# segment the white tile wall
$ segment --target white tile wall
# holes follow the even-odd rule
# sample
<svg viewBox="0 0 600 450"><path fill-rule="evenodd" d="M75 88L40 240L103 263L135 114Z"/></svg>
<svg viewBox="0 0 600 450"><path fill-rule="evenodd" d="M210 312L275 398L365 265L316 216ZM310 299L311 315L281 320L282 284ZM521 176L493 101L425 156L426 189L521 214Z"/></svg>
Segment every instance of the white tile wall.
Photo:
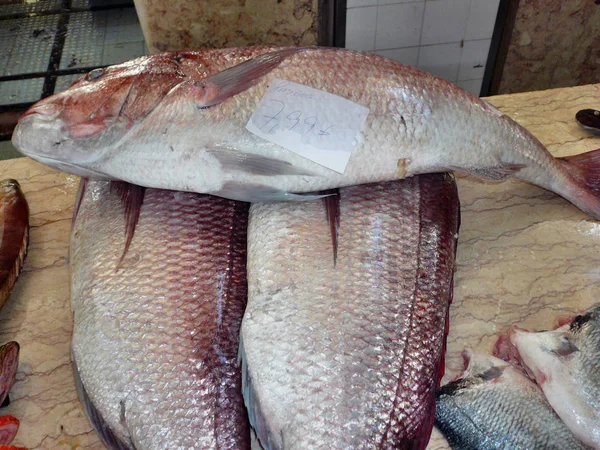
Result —
<svg viewBox="0 0 600 450"><path fill-rule="evenodd" d="M397 42L403 42L402 47L415 46L419 45L419 43L424 6L423 2L381 5L376 8L377 12L377 24L375 45L375 49L389 49L399 47Z"/></svg>
<svg viewBox="0 0 600 450"><path fill-rule="evenodd" d="M346 47L358 50L373 51L378 54L423 69L454 83L478 95L480 90L499 4L499 0L347 0Z"/></svg>
<svg viewBox="0 0 600 450"><path fill-rule="evenodd" d="M356 50L367 51L371 51L375 49L375 41L377 10L377 6L370 7L348 8L346 16L346 47Z"/></svg>
<svg viewBox="0 0 600 450"><path fill-rule="evenodd" d="M424 14L423 27L421 33L421 45L427 45L457 42L464 38L469 12L470 0L438 0L436 1L427 1Z"/></svg>

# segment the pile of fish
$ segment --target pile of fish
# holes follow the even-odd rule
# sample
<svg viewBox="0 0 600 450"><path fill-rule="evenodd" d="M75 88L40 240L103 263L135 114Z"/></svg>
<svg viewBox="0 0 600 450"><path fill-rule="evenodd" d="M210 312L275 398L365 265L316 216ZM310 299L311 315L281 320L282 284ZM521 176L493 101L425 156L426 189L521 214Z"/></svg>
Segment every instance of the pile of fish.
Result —
<svg viewBox="0 0 600 450"><path fill-rule="evenodd" d="M534 136L486 102L434 76L378 56L340 49L260 47L157 54L87 73L65 91L42 100L25 113L14 132L13 143L22 153L49 166L84 177L76 205L71 243L72 301L75 322L72 351L79 393L89 418L107 447L121 449L204 448L250 448L250 424L265 449L349 448L426 448L435 418L455 448L489 448L509 442L526 446L531 442L514 435L502 420L523 408L526 416L554 426L555 435L538 433L537 422L526 422L520 433L536 433L540 446L583 447L567 428L589 445L598 443L577 430L554 405L549 381L535 374L547 374L548 361L534 362L516 330L511 335L510 355L519 354L526 369L544 389L549 402L513 365L475 355L463 379L441 389L436 413L435 396L442 375L459 219L459 205L454 179L438 172L457 171L494 181L513 176L554 191L596 218L600 218L599 151L555 159ZM325 91L369 109L343 174L258 136L247 127L261 100L278 79ZM500 395L502 408L483 408L499 425L483 438L468 420L472 408ZM570 361L581 357L579 340L563 352ZM593 326L581 341L598 339ZM241 203L279 200L306 200L280 203ZM299 124L298 114L285 117ZM267 124L277 116L262 115Z"/></svg>
<svg viewBox="0 0 600 450"><path fill-rule="evenodd" d="M468 366L462 376L439 390L436 411L436 425L445 435L453 449L493 449L512 448L541 449L573 449L600 448L600 304L553 331L530 332L515 326L507 334L500 337L495 348L496 357L472 354L466 349L464 356Z"/></svg>
<svg viewBox="0 0 600 450"><path fill-rule="evenodd" d="M27 252L29 240L29 210L27 202L18 182L13 179L7 179L0 182L0 308L6 303L20 274ZM0 346L0 407L9 404L9 392L15 382L18 365L20 347L17 342L12 341ZM8 446L13 440L17 433L19 426L19 420L11 415L0 416L0 446ZM8 447L16 449L18 447Z"/></svg>

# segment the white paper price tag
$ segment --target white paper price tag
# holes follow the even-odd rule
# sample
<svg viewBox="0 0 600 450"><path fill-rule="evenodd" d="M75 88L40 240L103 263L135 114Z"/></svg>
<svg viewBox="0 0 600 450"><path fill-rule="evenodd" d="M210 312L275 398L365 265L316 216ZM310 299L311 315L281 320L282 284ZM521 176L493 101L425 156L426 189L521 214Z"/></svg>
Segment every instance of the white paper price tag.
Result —
<svg viewBox="0 0 600 450"><path fill-rule="evenodd" d="M362 132L369 109L363 106L333 94L285 80L274 79L245 127L248 131L337 172L343 173L350 157L351 152Z"/></svg>

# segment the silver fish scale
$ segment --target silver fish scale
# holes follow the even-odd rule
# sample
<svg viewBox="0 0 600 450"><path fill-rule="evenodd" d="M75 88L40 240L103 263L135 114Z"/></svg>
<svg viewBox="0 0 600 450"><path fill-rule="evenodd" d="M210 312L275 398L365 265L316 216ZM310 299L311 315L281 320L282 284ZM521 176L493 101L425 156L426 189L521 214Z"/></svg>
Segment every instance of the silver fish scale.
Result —
<svg viewBox="0 0 600 450"><path fill-rule="evenodd" d="M245 289L236 304L235 291L241 289L231 277L238 276L235 259L244 254L231 245L237 229L234 202L198 195L148 189L131 248L121 267L116 268L124 246L124 212L119 196L109 193L108 182L90 182L75 224L72 242L72 301L75 323L72 348L79 375L92 404L115 435L123 442L138 449L248 448L249 438L246 415L240 394L240 379L237 367L237 334L245 303ZM242 220L241 243L245 240L245 226Z"/></svg>
<svg viewBox="0 0 600 450"><path fill-rule="evenodd" d="M481 373L468 372L461 379L443 387L437 400L436 413L436 425L445 435L454 450L503 450L521 449L536 450L583 450L587 449L568 429L552 409L539 388L530 380L508 364L495 358L486 357L503 371L499 377L489 380L481 379ZM483 358L477 355L473 358Z"/></svg>
<svg viewBox="0 0 600 450"><path fill-rule="evenodd" d="M600 306L596 306L588 312L590 320L581 326L580 331L572 332L576 344L580 351L576 352L573 356L573 363L575 367L574 373L577 385L583 386L578 390L587 398L587 403L594 411L600 411L600 364L598 352L600 348Z"/></svg>
<svg viewBox="0 0 600 450"><path fill-rule="evenodd" d="M333 267L329 229L321 201L295 204L256 204L251 207L248 254L249 300L241 331L241 353L246 374L245 397L262 444L267 448L306 449L331 448L394 448L416 442L422 434L426 445L431 427L425 423L432 420L433 394L437 383L454 256L454 237L456 222L448 219L451 202L444 215L439 209L436 224L423 225L420 209L431 206L425 200L428 191L443 192L443 177L436 175L426 181L416 178L400 182L341 189L339 243L337 265Z"/></svg>

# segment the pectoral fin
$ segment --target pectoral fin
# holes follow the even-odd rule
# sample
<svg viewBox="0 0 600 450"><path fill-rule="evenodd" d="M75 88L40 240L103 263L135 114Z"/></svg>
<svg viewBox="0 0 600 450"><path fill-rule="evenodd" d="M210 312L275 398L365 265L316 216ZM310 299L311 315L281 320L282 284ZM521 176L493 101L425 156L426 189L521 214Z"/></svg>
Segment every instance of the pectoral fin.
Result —
<svg viewBox="0 0 600 450"><path fill-rule="evenodd" d="M118 181L112 181L110 186L111 192L115 192L120 196L125 208L125 220L126 226L125 230L126 238L124 249L117 266L119 269L127 253L135 233L135 229L139 218L145 192L145 188L140 186Z"/></svg>
<svg viewBox="0 0 600 450"><path fill-rule="evenodd" d="M299 175L316 176L316 173L296 167L289 162L254 154L245 153L229 149L210 149L205 152L217 159L225 172L238 171L254 175L272 176L281 175Z"/></svg>
<svg viewBox="0 0 600 450"><path fill-rule="evenodd" d="M202 90L199 100L198 108L204 108L209 107L222 102L251 87L259 81L261 77L270 72L284 60L291 55L307 49L298 47L300 48L289 48L261 55L251 59L194 83L196 87Z"/></svg>
<svg viewBox="0 0 600 450"><path fill-rule="evenodd" d="M296 194L276 189L265 185L236 182L226 182L219 191L210 192L210 194L234 200L249 202L269 202L292 201L308 201L320 199L332 194Z"/></svg>

